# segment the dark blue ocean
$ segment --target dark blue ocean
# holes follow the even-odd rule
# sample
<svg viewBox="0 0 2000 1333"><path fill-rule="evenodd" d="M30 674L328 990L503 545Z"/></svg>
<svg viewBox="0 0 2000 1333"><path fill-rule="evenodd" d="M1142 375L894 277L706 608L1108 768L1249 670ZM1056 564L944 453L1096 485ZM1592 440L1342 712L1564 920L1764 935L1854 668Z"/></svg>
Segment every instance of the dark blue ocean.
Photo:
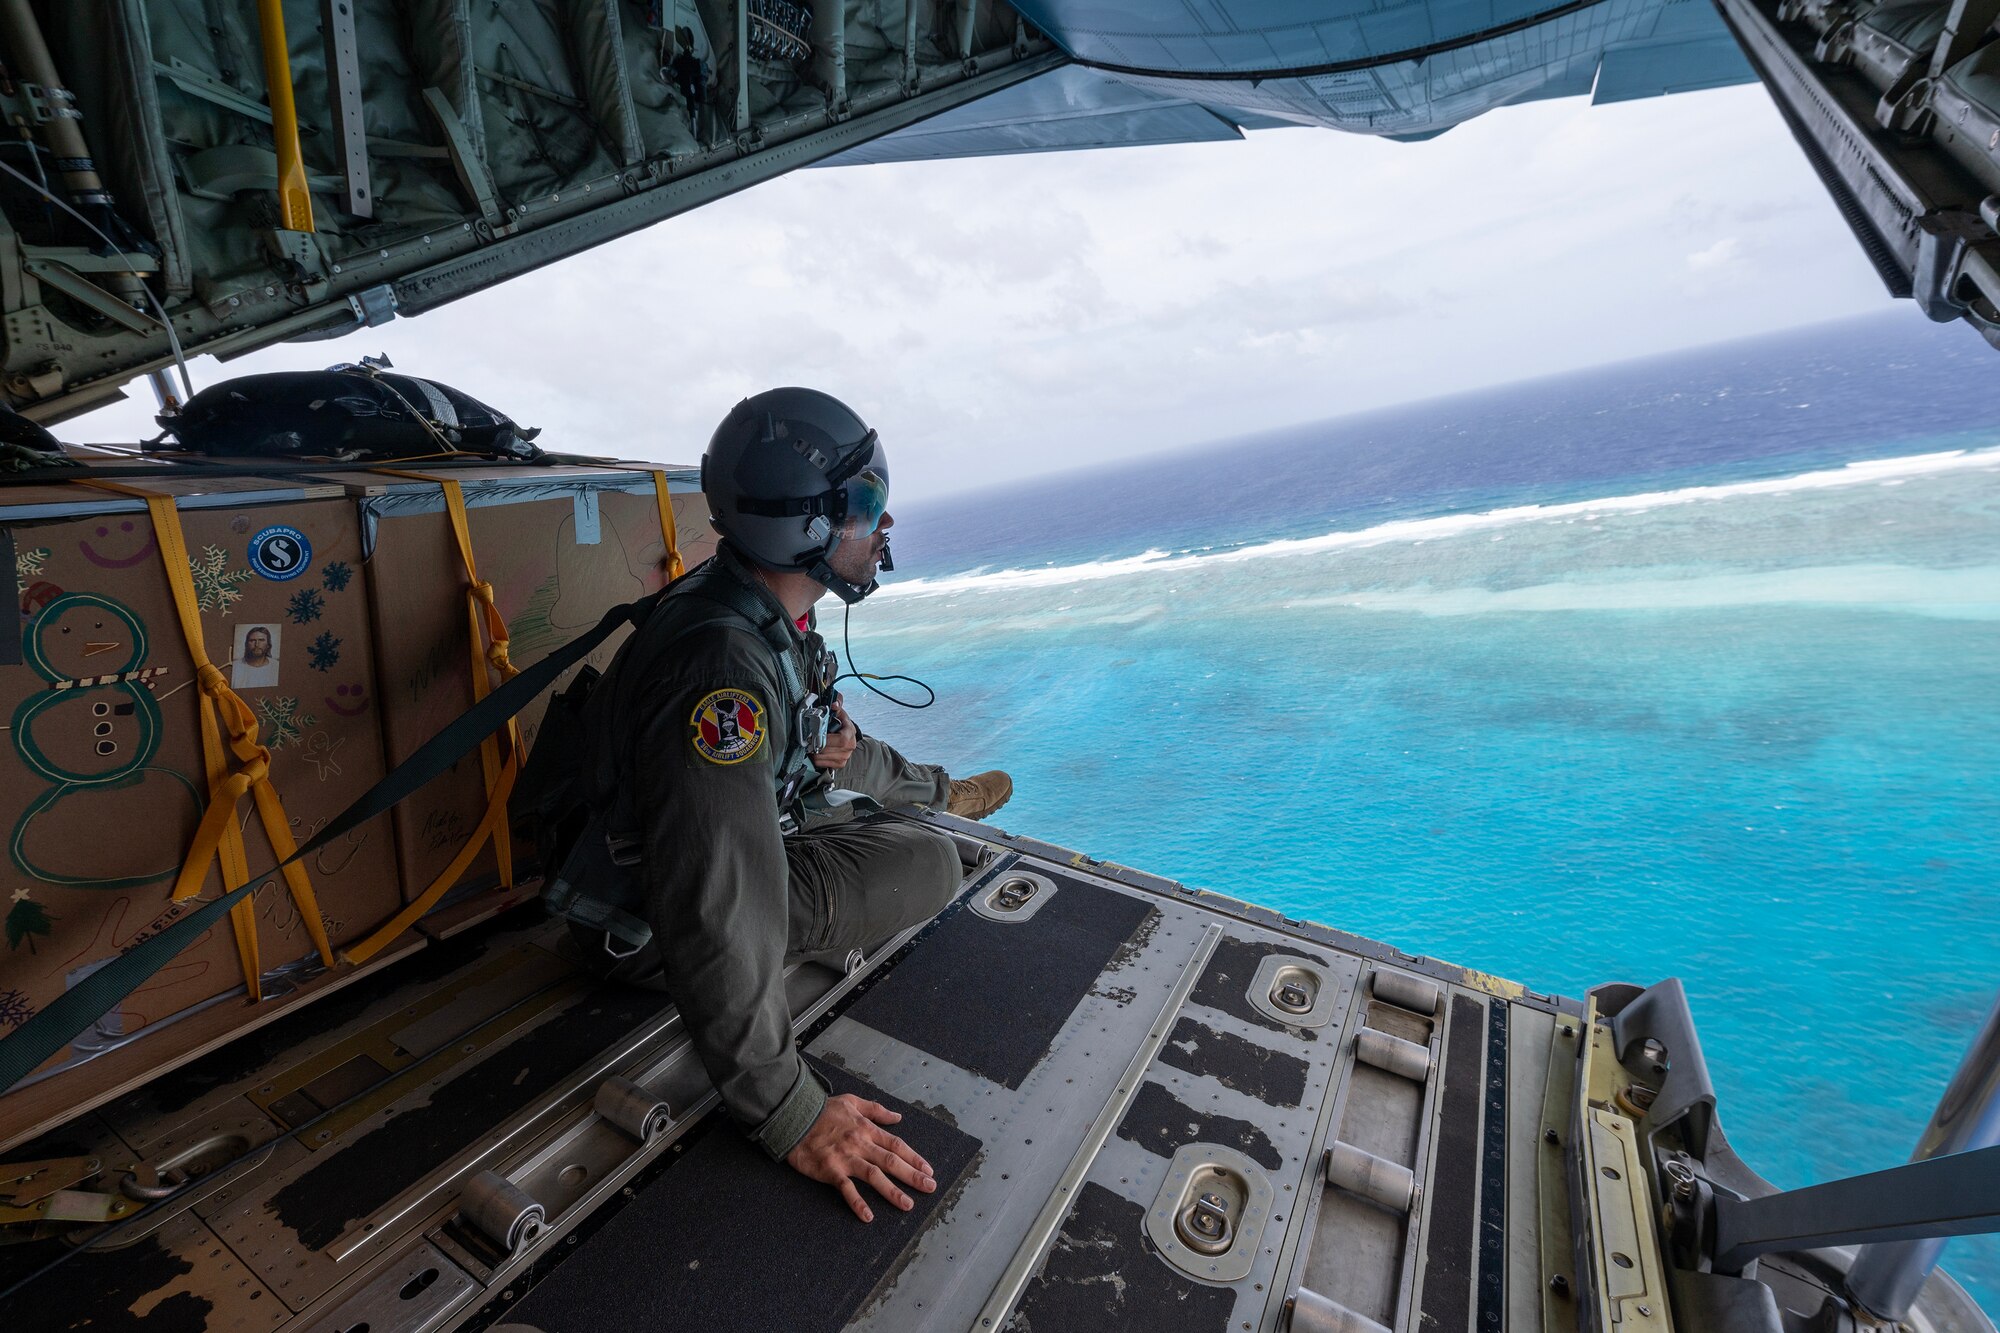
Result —
<svg viewBox="0 0 2000 1333"><path fill-rule="evenodd" d="M1681 976L1691 998L1732 1144L1767 1178L1789 1187L1904 1161L2000 983L2000 356L1963 327L1929 326L1908 308L1871 318L1183 450L1128 464L898 510L896 581L852 618L856 665L923 676L941 697L926 713L854 700L862 725L955 772L1005 766L1018 786L1000 825L1555 992ZM2000 1240L1954 1241L1945 1265L2000 1314Z"/></svg>

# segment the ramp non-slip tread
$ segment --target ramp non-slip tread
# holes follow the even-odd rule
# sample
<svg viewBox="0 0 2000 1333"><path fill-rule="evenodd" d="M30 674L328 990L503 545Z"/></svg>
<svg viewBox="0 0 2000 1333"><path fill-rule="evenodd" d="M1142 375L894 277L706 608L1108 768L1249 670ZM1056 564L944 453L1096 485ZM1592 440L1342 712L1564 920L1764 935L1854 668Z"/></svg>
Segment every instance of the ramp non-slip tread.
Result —
<svg viewBox="0 0 2000 1333"><path fill-rule="evenodd" d="M194 1271L191 1262L171 1251L156 1234L124 1248L86 1251L68 1260L54 1282L62 1293L30 1292L0 1304L0 1325L13 1333L34 1333L87 1330L92 1333L201 1333L210 1326L215 1304L208 1297L186 1290L167 1292L177 1279ZM39 1245L6 1248L44 1249Z"/></svg>
<svg viewBox="0 0 2000 1333"><path fill-rule="evenodd" d="M1237 1296L1228 1288L1203 1285L1179 1274L1157 1255L1145 1233L1145 1208L1093 1182L1084 1185L1040 1272L1033 1278L1007 1327L1007 1333L1113 1333L1116 1329L1142 1333L1170 1330L1179 1333L1219 1333L1228 1327Z"/></svg>
<svg viewBox="0 0 2000 1333"><path fill-rule="evenodd" d="M884 1034L1009 1088L1018 1088L1049 1051L1061 1029L1155 909L1138 898L1054 874L1060 890L1029 919L1013 923L993 922L960 906L907 958L847 1011L847 1016Z"/></svg>
<svg viewBox="0 0 2000 1333"><path fill-rule="evenodd" d="M1427 1208L1430 1223L1426 1229L1426 1269L1420 1307L1425 1327L1458 1329L1471 1326L1477 1191L1481 1148L1481 1092L1486 1072L1485 1005L1459 994L1451 1002L1434 1172Z"/></svg>
<svg viewBox="0 0 2000 1333"><path fill-rule="evenodd" d="M1265 957L1275 955L1310 963L1330 972L1332 964L1322 955L1225 936L1217 944L1206 971L1191 996L1191 1003L1215 1009L1252 1024L1291 1034L1304 1040L1317 1040L1315 1030L1283 1024L1254 1007L1249 1000L1249 987Z"/></svg>
<svg viewBox="0 0 2000 1333"><path fill-rule="evenodd" d="M1202 1111L1181 1101L1166 1086L1150 1081L1142 1085L1116 1132L1118 1136L1170 1160L1185 1143L1215 1143L1238 1150L1270 1171L1279 1169L1284 1160L1267 1134L1248 1120Z"/></svg>
<svg viewBox="0 0 2000 1333"><path fill-rule="evenodd" d="M851 1092L885 1104L904 1117L894 1129L934 1167L939 1189L930 1195L912 1193L916 1207L905 1214L862 1187L874 1210L873 1223L859 1223L835 1190L768 1158L721 1115L712 1116L693 1146L507 1313L507 1323L550 1333L584 1333L645 1327L700 1329L706 1333L831 1332L843 1327L866 1305L902 1255L948 1203L980 1152L979 1140L836 1069L816 1064L836 1093Z"/></svg>
<svg viewBox="0 0 2000 1333"><path fill-rule="evenodd" d="M1224 1086L1240 1092L1276 1109L1291 1109L1302 1105L1311 1068L1305 1060L1210 1027L1186 1016L1179 1019L1158 1055L1161 1063L1195 1075L1212 1077Z"/></svg>
<svg viewBox="0 0 2000 1333"><path fill-rule="evenodd" d="M172 1259L154 1238L117 1252L91 1249L75 1252L57 1235L0 1246L0 1291L6 1291L38 1273L46 1264L62 1262L52 1280L68 1292L73 1281L87 1295L81 1315L96 1330L132 1326L132 1317L118 1318L117 1309L143 1298L151 1288L133 1284L153 1281L163 1271L169 1277L186 1270L184 1265L160 1271L156 1264ZM39 1284L0 1301L0 1328L12 1333L74 1326L72 1307L57 1304ZM91 1155L97 1145L66 1128L27 1142L7 1154L7 1161L20 1162ZM130 1257L130 1263L104 1262L114 1255ZM162 1320L161 1328L173 1323L171 1317Z"/></svg>

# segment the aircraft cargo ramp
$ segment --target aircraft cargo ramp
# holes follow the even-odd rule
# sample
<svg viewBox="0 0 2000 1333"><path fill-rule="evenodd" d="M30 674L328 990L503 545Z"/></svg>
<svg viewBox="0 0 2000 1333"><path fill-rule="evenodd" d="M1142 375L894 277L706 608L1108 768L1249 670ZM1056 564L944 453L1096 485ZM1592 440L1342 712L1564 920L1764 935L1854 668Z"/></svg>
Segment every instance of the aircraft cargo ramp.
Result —
<svg viewBox="0 0 2000 1333"><path fill-rule="evenodd" d="M453 937L218 1049L7 1154L8 1160L83 1161L136 1207L84 1249L56 1237L0 1248L0 1321L9 1329L536 1329L1142 1329L1761 1330L1858 1327L1838 1291L1849 1249L1771 1256L1727 1274L1685 1252L1690 1202L1771 1193L1728 1150L1679 984L1601 988L1582 1005L970 823L934 816L959 842L966 888L938 919L859 958L797 964L787 978L802 1045L829 1082L902 1111L901 1132L936 1168L938 1192L859 1225L833 1192L765 1159L724 1117L664 997L600 983L571 963L563 927L529 908ZM1932 1274L1906 1326L1934 1330L1991 1328L1948 1277Z"/></svg>

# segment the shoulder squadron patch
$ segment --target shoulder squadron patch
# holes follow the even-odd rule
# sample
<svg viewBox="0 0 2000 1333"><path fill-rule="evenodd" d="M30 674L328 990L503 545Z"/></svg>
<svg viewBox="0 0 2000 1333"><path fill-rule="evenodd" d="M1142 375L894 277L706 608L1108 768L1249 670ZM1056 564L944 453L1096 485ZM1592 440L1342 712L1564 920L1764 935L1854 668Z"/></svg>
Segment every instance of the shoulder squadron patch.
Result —
<svg viewBox="0 0 2000 1333"><path fill-rule="evenodd" d="M690 718L693 746L706 760L723 765L738 764L751 758L761 749L766 735L765 708L755 695L743 690L719 689L708 694L697 704Z"/></svg>

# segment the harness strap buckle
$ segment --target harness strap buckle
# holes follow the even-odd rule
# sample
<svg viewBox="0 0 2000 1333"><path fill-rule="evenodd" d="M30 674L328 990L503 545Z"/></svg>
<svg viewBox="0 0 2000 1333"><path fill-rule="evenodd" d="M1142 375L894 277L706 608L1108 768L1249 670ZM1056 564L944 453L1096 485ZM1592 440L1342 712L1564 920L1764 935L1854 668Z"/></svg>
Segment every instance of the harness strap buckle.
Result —
<svg viewBox="0 0 2000 1333"><path fill-rule="evenodd" d="M611 930L606 928L603 932L604 939L603 946L605 951L612 959L621 961L635 955L645 947L644 943L632 944L621 950L618 946L618 936Z"/></svg>

